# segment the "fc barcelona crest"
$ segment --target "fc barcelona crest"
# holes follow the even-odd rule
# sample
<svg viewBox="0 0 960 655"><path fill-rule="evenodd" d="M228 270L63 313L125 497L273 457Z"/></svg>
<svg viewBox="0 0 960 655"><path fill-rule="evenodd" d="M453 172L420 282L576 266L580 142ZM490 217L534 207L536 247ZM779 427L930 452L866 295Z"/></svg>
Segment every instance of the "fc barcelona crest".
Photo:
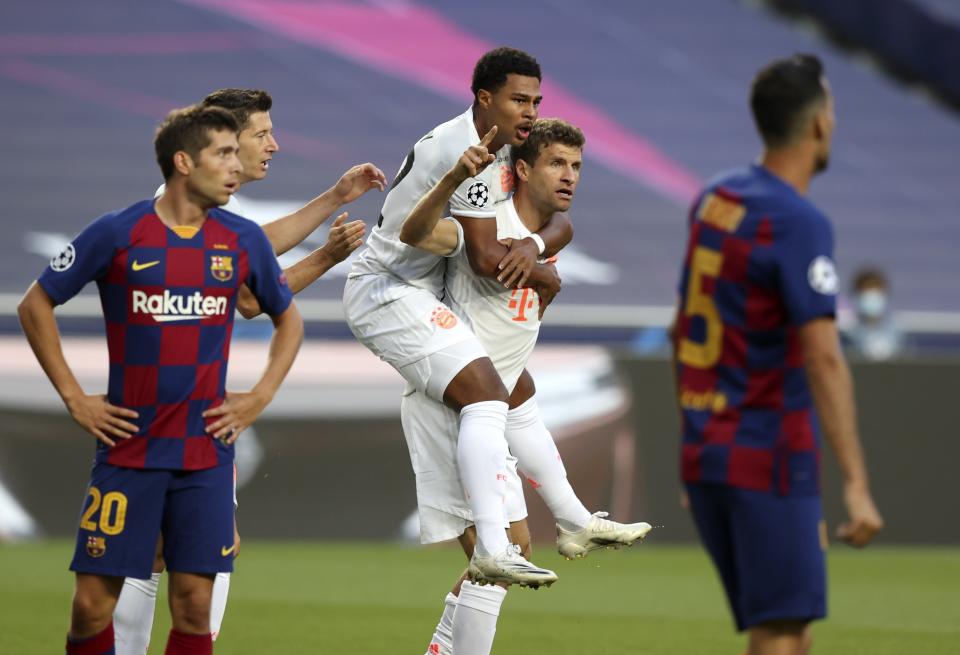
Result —
<svg viewBox="0 0 960 655"><path fill-rule="evenodd" d="M105 538L94 536L89 536L87 540L86 549L88 555L93 558L101 558L105 553L106 549Z"/></svg>
<svg viewBox="0 0 960 655"><path fill-rule="evenodd" d="M233 256L211 255L211 263L210 268L212 276L219 281L224 282L229 281L234 276L233 262L232 264Z"/></svg>

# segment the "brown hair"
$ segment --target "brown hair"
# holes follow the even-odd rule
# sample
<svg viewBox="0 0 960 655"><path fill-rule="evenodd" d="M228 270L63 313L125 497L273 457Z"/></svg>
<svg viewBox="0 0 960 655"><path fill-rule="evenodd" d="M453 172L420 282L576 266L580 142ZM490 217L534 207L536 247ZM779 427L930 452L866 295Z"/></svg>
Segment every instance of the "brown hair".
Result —
<svg viewBox="0 0 960 655"><path fill-rule="evenodd" d="M246 128L250 115L259 112L268 112L272 106L272 98L268 92L258 89L249 89L227 88L212 92L203 99L200 104L205 107L220 107L231 112L239 125L240 132Z"/></svg>
<svg viewBox="0 0 960 655"><path fill-rule="evenodd" d="M157 129L154 145L157 160L165 180L169 180L174 171L173 158L176 152L184 151L196 160L201 151L211 143L210 132L224 130L236 133L240 130L237 121L229 111L216 107L206 107L199 105L193 105L188 107L172 110Z"/></svg>
<svg viewBox="0 0 960 655"><path fill-rule="evenodd" d="M585 138L581 130L568 122L555 118L544 118L538 120L534 123L529 135L522 145L512 146L512 158L514 163L521 159L533 167L542 150L555 143L582 149L585 143Z"/></svg>

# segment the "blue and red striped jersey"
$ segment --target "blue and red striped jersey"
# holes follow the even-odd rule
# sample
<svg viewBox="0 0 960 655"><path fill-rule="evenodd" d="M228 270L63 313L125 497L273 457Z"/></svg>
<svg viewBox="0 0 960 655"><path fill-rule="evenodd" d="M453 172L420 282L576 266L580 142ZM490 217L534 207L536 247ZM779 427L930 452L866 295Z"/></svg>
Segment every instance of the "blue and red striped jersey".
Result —
<svg viewBox="0 0 960 655"><path fill-rule="evenodd" d="M691 212L688 244L679 288L680 306L676 328L678 397L682 415L682 478L689 482L710 482L781 494L810 495L819 493L819 430L803 365L797 329L813 319L835 316L838 281L833 261L833 235L829 221L815 206L763 166L755 165L719 176L699 196Z"/></svg>
<svg viewBox="0 0 960 655"><path fill-rule="evenodd" d="M204 411L223 402L231 333L238 289L246 283L266 313L276 316L285 311L293 298L267 238L257 224L218 208L210 211L198 232L185 239L161 222L154 209L154 198L100 217L84 229L44 271L37 281L58 306L76 295L90 281L96 280L105 320L109 357L108 402L138 411L138 434L111 447L98 442L97 461L123 467L198 470L233 461L233 448L205 434Z"/></svg>

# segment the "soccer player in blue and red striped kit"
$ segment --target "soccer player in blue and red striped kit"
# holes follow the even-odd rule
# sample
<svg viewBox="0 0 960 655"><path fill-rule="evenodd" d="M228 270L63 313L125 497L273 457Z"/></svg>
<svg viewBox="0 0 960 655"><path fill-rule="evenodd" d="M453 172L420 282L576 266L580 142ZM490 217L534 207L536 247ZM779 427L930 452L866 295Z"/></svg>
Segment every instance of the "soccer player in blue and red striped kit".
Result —
<svg viewBox="0 0 960 655"><path fill-rule="evenodd" d="M236 118L221 108L192 107L172 112L158 129L154 146L166 183L165 194L105 215L90 224L51 263L25 295L19 307L21 323L34 352L74 419L98 440L95 462L82 509L72 569L77 575L66 653L76 655L101 655L114 653L112 614L125 577L150 578L158 535L163 534L164 556L169 570L172 623L166 654L212 654L209 613L214 574L232 570L234 543L233 520L233 442L271 400L296 356L303 334L303 324L268 240L256 224L219 208L237 188L240 171ZM75 379L62 353L53 307L69 300L91 281L97 282L105 319L110 365L107 395L87 395ZM237 290L245 283L274 322L275 331L265 372L250 393L226 393L225 382Z"/></svg>
<svg viewBox="0 0 960 655"><path fill-rule="evenodd" d="M680 301L673 331L677 391L682 417L682 474L696 526L722 580L738 630L749 630L749 655L806 654L811 644L809 622L826 616L825 528L821 510L819 474L821 428L835 453L842 473L849 521L838 528L838 536L858 547L867 544L883 524L871 496L856 423L851 376L841 353L835 319L838 282L833 260L833 233L828 219L806 197L812 176L827 167L834 124L833 100L819 60L807 54L773 62L758 73L752 85L751 108L765 147L761 162L720 175L700 194L692 210L688 245L680 285Z"/></svg>

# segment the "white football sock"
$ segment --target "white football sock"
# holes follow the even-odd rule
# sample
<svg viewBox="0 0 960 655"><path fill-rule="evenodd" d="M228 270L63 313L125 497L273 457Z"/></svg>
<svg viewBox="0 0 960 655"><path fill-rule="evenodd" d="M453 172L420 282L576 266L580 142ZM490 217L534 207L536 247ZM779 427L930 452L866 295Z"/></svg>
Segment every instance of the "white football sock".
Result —
<svg viewBox="0 0 960 655"><path fill-rule="evenodd" d="M591 515L581 502L567 479L566 472L553 438L540 417L535 397L531 397L520 406L508 412L506 437L511 453L517 458L520 468L547 505L556 520L565 530L577 531L585 527Z"/></svg>
<svg viewBox="0 0 960 655"><path fill-rule="evenodd" d="M435 632L428 647L426 655L452 655L453 651L453 621L458 601L457 597L451 593L448 593L445 599L445 607Z"/></svg>
<svg viewBox="0 0 960 655"><path fill-rule="evenodd" d="M500 608L506 594L506 589L495 585L480 586L465 580L458 598L453 624L453 654L458 655L487 655L491 652Z"/></svg>
<svg viewBox="0 0 960 655"><path fill-rule="evenodd" d="M216 641L220 631L226 607L231 575L229 572L221 572L216 574L212 592L210 614L212 640Z"/></svg>
<svg viewBox="0 0 960 655"><path fill-rule="evenodd" d="M151 637L160 573L153 573L150 579L143 580L129 577L125 579L113 616L115 648L116 655L146 655Z"/></svg>
<svg viewBox="0 0 960 655"><path fill-rule="evenodd" d="M509 544L505 531L506 463L508 449L504 434L508 404L498 401L485 401L464 406L461 411L457 455L458 466L464 491L472 513L477 532L477 547L482 555L496 554L505 551Z"/></svg>

